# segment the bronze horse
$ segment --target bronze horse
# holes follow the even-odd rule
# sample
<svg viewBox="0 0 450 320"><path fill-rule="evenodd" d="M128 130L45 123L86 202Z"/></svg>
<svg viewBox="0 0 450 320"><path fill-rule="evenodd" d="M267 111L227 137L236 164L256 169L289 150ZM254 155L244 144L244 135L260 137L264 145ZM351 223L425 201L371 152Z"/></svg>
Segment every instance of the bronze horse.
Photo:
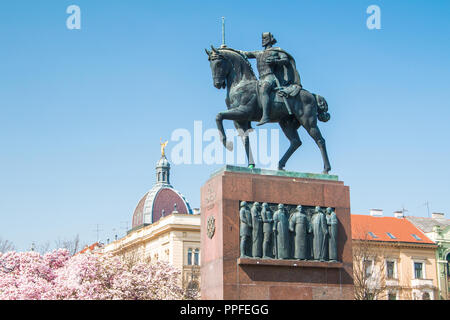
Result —
<svg viewBox="0 0 450 320"><path fill-rule="evenodd" d="M261 120L262 110L258 97L257 87L258 81L247 58L238 51L227 47L217 48L211 47L212 51L206 50L212 73L214 87L218 89L227 89L226 103L228 110L219 112L216 117L216 121L223 144L229 150L233 149L232 141L227 141L223 125L223 120L233 120L236 128L239 132L247 133L251 129L251 122ZM278 170L284 170L287 161L291 156L302 144L297 131L299 127L303 126L319 147L322 155L324 166L323 173L327 174L331 169L326 149L325 141L317 125L317 120L325 122L329 120L328 106L324 98L318 95L314 95L303 89L295 96L287 98L293 114L289 114L283 99L275 92L271 92L271 103L270 122L277 122L290 142L290 146L278 163ZM248 134L241 134L250 168L254 167L253 159L251 153Z"/></svg>

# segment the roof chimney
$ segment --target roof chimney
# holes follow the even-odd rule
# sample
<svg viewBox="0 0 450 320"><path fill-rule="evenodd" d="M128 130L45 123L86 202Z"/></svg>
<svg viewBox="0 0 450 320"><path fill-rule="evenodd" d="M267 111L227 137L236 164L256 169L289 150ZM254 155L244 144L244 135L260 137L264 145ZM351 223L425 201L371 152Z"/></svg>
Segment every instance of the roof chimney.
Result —
<svg viewBox="0 0 450 320"><path fill-rule="evenodd" d="M432 213L432 218L435 219L445 219L445 215L444 213L440 213L434 212L436 213Z"/></svg>
<svg viewBox="0 0 450 320"><path fill-rule="evenodd" d="M383 210L381 209L370 209L370 215L373 216L383 216Z"/></svg>
<svg viewBox="0 0 450 320"><path fill-rule="evenodd" d="M404 214L403 211L395 211L394 213L394 217L399 218L404 218Z"/></svg>

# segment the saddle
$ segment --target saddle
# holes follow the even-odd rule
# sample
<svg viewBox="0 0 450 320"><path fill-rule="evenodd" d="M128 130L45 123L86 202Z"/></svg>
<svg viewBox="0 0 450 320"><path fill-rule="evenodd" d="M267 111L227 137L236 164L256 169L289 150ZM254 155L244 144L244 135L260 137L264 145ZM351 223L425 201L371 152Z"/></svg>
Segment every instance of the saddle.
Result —
<svg viewBox="0 0 450 320"><path fill-rule="evenodd" d="M283 87L278 87L274 90L277 90L277 95L280 95L278 96L288 98L290 97L294 97L298 95L302 88L302 86L298 84L291 84L291 85Z"/></svg>
<svg viewBox="0 0 450 320"><path fill-rule="evenodd" d="M297 96L300 92L303 89L301 85L295 84L291 84L291 85L284 87L278 87L274 89L276 90L276 94L282 97L288 98ZM313 95L316 100L318 108L318 112L321 113L326 113L328 110L328 105L325 99L321 96L317 94L313 94Z"/></svg>

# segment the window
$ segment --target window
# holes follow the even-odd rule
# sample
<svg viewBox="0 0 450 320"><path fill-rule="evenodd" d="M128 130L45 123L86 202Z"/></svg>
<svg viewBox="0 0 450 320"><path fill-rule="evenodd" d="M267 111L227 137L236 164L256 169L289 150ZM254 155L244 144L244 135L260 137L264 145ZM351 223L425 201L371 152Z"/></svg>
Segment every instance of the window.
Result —
<svg viewBox="0 0 450 320"><path fill-rule="evenodd" d="M368 278L371 277L372 273L372 261L370 260L364 260L363 264L365 276Z"/></svg>
<svg viewBox="0 0 450 320"><path fill-rule="evenodd" d="M423 293L422 298L422 300L430 300L430 294L428 292L424 292L426 293Z"/></svg>
<svg viewBox="0 0 450 320"><path fill-rule="evenodd" d="M379 238L372 232L368 232L369 235L374 238Z"/></svg>
<svg viewBox="0 0 450 320"><path fill-rule="evenodd" d="M190 248L188 249L187 260L187 265L191 265L192 263L192 249Z"/></svg>
<svg viewBox="0 0 450 320"><path fill-rule="evenodd" d="M392 234L388 232L386 234L392 239L396 239L396 237Z"/></svg>
<svg viewBox="0 0 450 320"><path fill-rule="evenodd" d="M194 263L195 265L199 265L199 249L197 249L199 248L195 249L194 254Z"/></svg>
<svg viewBox="0 0 450 320"><path fill-rule="evenodd" d="M411 234L414 238L414 239L418 241L422 241L422 239L415 234Z"/></svg>
<svg viewBox="0 0 450 320"><path fill-rule="evenodd" d="M414 273L415 279L422 279L423 277L423 263L421 262L414 262Z"/></svg>
<svg viewBox="0 0 450 320"><path fill-rule="evenodd" d="M397 294L394 292L389 292L388 295L388 300L397 300Z"/></svg>
<svg viewBox="0 0 450 320"><path fill-rule="evenodd" d="M448 253L446 257L447 263L447 278L450 278L450 253ZM449 290L450 292L450 288L449 286Z"/></svg>
<svg viewBox="0 0 450 320"><path fill-rule="evenodd" d="M192 290L195 291L199 289L198 286L199 288L198 282L196 281L190 281L188 284L187 288L188 290Z"/></svg>
<svg viewBox="0 0 450 320"><path fill-rule="evenodd" d="M390 279L394 279L395 277L395 261L386 261L386 270L387 278Z"/></svg>

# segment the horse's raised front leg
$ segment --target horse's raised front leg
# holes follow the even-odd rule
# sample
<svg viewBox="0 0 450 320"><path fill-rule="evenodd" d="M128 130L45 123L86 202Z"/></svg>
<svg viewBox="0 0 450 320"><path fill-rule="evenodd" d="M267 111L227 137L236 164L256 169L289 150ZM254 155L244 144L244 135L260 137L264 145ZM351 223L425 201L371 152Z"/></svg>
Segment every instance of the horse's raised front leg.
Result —
<svg viewBox="0 0 450 320"><path fill-rule="evenodd" d="M290 142L290 146L286 152L280 160L278 166L278 170L284 170L286 163L293 153L300 147L302 143L299 137L297 129L298 125L292 118L286 120L280 121L279 125Z"/></svg>
<svg viewBox="0 0 450 320"><path fill-rule="evenodd" d="M241 120L245 119L246 115L244 112L240 111L237 109L231 109L229 110L223 111L218 113L216 117L216 121L217 127L219 131L220 137L223 144L229 151L233 151L233 142L231 141L227 141L225 131L223 125L223 120Z"/></svg>

